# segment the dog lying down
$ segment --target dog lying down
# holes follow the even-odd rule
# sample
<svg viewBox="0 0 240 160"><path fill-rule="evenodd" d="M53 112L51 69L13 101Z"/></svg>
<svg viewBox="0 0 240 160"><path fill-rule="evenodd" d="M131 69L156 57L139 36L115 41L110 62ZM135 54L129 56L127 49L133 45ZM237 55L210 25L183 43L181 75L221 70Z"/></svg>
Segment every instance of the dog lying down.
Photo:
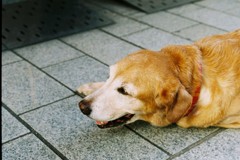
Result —
<svg viewBox="0 0 240 160"><path fill-rule="evenodd" d="M240 128L240 29L227 34L210 36L202 39L190 45L169 45L159 51L141 50L135 53L129 55L110 67L110 78L105 82L86 84L80 87L77 92L87 95L79 104L82 113L95 120L97 124L100 128L107 128L133 122L137 120L141 120L146 121L156 126L166 126L175 123L180 126L185 128L192 127L204 127L215 126L229 128Z"/></svg>

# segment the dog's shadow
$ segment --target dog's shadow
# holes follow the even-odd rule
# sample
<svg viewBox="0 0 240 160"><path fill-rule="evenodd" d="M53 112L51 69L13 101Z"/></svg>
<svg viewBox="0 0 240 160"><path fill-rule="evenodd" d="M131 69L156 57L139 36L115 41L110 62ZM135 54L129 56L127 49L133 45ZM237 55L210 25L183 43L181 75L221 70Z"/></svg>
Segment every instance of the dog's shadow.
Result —
<svg viewBox="0 0 240 160"><path fill-rule="evenodd" d="M140 121L138 121L136 122L125 126L137 134L140 135L144 136L144 137L152 140L153 141L164 141L167 139L170 141L178 141L178 143L184 143L182 142L190 139L194 140L198 140L215 132L222 129L217 127L199 128L193 128L195 127L187 128L183 128L175 124L170 125L165 127L152 126L152 125L146 122Z"/></svg>
<svg viewBox="0 0 240 160"><path fill-rule="evenodd" d="M135 122L130 124L124 125L128 128L135 129L139 130L148 128L161 129L168 129L175 128L179 128L176 124L172 124L168 126L163 127L155 126L154 126L149 123L144 121L139 120Z"/></svg>

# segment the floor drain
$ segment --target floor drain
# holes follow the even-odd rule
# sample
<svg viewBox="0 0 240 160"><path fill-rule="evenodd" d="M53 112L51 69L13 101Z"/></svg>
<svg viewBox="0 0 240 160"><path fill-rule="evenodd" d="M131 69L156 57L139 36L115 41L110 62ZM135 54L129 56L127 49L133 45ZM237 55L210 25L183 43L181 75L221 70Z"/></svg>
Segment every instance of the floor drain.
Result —
<svg viewBox="0 0 240 160"><path fill-rule="evenodd" d="M122 0L136 7L145 12L150 13L151 13L167 9L192 2L198 1L200 0Z"/></svg>
<svg viewBox="0 0 240 160"><path fill-rule="evenodd" d="M112 23L112 21L103 16L98 14L97 11L85 6L78 0L38 0L31 0L23 2L2 6L2 42L7 48L11 49L20 47L39 42L48 40L67 35L91 29L102 26L108 25Z"/></svg>

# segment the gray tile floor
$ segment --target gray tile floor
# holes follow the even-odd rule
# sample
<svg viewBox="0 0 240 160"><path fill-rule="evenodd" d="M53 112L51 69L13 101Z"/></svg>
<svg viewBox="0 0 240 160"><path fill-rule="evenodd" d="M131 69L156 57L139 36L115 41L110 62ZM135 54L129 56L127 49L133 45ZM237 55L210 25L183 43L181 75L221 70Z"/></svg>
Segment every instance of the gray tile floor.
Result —
<svg viewBox="0 0 240 160"><path fill-rule="evenodd" d="M240 0L205 0L172 9L151 14L147 14L130 7L123 3L111 0L89 0L89 4L100 9L101 13L114 20L116 24L100 28L21 48L2 52L2 156L4 160L26 159L51 160L56 159L83 160L90 159L119 159L123 160L134 159L172 159L225 160L240 160L240 130L215 128L199 129L183 129L174 125L164 128L154 127L144 122L140 122L116 128L101 130L95 125L93 121L82 115L78 108L77 104L82 98L75 94L76 88L82 84L94 81L102 81L107 79L109 66L128 54L142 48L157 50L168 44L186 44L208 35L223 33L240 28L240 14L239 10Z"/></svg>

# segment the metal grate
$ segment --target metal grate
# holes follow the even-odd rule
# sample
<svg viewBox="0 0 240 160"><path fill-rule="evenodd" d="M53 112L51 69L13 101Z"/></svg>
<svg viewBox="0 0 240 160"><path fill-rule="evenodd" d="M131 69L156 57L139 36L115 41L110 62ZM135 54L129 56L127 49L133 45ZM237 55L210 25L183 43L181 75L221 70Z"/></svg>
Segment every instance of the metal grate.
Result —
<svg viewBox="0 0 240 160"><path fill-rule="evenodd" d="M1 47L2 51L5 51L7 49L2 43L2 49Z"/></svg>
<svg viewBox="0 0 240 160"><path fill-rule="evenodd" d="M39 42L48 40L78 32L87 30L102 26L104 26L112 23L112 21L98 14L90 8L85 6L78 1L70 0L35 0L33 1L27 1L4 6L2 8L2 42L6 47L10 49L19 47Z"/></svg>
<svg viewBox="0 0 240 160"><path fill-rule="evenodd" d="M150 13L151 13L167 9L171 8L188 3L198 1L200 0L122 0L136 7L145 12Z"/></svg>

